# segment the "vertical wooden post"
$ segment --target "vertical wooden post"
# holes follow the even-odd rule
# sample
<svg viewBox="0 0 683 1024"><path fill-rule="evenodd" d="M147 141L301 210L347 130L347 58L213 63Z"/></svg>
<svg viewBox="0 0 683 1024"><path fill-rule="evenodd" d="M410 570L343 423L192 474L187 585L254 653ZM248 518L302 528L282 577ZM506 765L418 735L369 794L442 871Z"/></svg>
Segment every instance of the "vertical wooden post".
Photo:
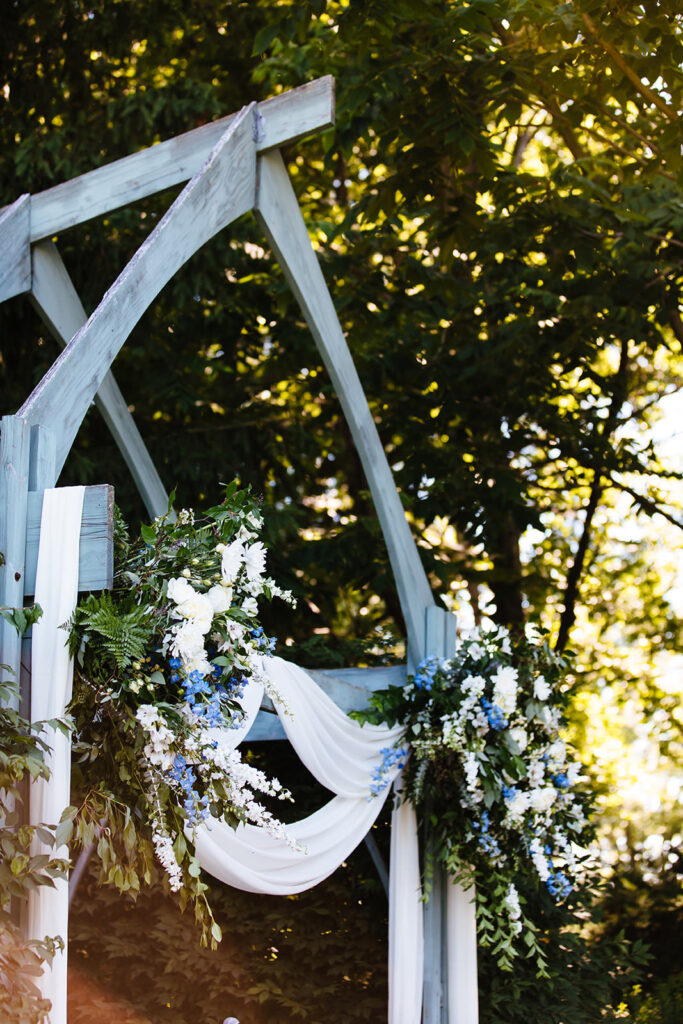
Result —
<svg viewBox="0 0 683 1024"><path fill-rule="evenodd" d="M430 833L429 810L427 816L425 842L425 856L432 858L433 868L432 890L425 908L425 920L424 924L425 946L423 1013L423 1024L448 1024L448 981L446 949L446 895L448 882L442 865L434 861L434 842ZM424 656L451 657L455 648L456 618L438 606L426 608Z"/></svg>
<svg viewBox="0 0 683 1024"><path fill-rule="evenodd" d="M1 421L0 446L0 549L6 562L0 568L0 605L18 607L23 606L24 590L24 570L29 473L30 431L29 425L23 418L16 416L4 416ZM10 675L18 684L20 680L21 652L21 639L12 625L0 618L0 663L8 666ZM18 698L14 706L19 707Z"/></svg>

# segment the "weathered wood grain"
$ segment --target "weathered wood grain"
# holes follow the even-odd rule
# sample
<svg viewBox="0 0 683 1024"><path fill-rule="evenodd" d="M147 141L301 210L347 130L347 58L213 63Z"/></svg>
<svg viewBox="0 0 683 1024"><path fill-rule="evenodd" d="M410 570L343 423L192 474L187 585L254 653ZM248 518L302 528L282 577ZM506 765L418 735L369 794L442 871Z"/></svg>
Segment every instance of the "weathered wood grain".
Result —
<svg viewBox="0 0 683 1024"><path fill-rule="evenodd" d="M215 145L238 115L231 115L96 169L32 197L30 236L32 241L36 241L162 190L189 180L201 167ZM326 76L264 101L257 108L262 136L256 144L258 152L280 146L329 127L334 123L334 78Z"/></svg>
<svg viewBox="0 0 683 1024"><path fill-rule="evenodd" d="M31 285L30 240L30 196L26 193L9 206L0 211L0 302L29 290Z"/></svg>
<svg viewBox="0 0 683 1024"><path fill-rule="evenodd" d="M168 507L168 496L160 477L112 373L108 372L103 379L94 401L125 460L149 514L153 518L164 513ZM66 345L87 320L85 311L56 246L49 240L33 245L33 272L31 300L43 320L62 346ZM56 469L54 480L41 486L53 486L62 468L61 463Z"/></svg>
<svg viewBox="0 0 683 1024"><path fill-rule="evenodd" d="M25 581L24 576L30 447L30 428L28 423L19 416L3 416L0 426L0 552L4 557L4 564L0 566L0 605L8 607L23 607ZM0 618L0 664L8 666L8 671L3 669L3 678L13 679L18 685L20 678L21 650L21 639L12 625ZM19 706L18 698L13 705Z"/></svg>
<svg viewBox="0 0 683 1024"><path fill-rule="evenodd" d="M87 591L112 588L113 580L113 509L114 489L110 484L85 487L80 539L78 591ZM42 490L28 492L25 558L25 591L27 595L33 595L35 588L43 494Z"/></svg>
<svg viewBox="0 0 683 1024"><path fill-rule="evenodd" d="M31 424L48 422L55 431L57 442L57 466L62 465L85 415L116 355L144 311L173 275L201 246L226 225L252 208L255 196L256 164L252 114L255 104L250 104L233 120L201 169L189 183L112 286L87 322L72 339L21 409L21 413Z"/></svg>
<svg viewBox="0 0 683 1024"><path fill-rule="evenodd" d="M259 183L256 212L264 232L303 311L343 408L368 481L387 547L406 624L410 652L422 649L424 638L424 609L433 603L433 597L362 387L314 251L283 161L279 153L274 152L259 157Z"/></svg>
<svg viewBox="0 0 683 1024"><path fill-rule="evenodd" d="M424 921L423 1024L449 1024L448 1007L450 978L447 963L446 905L449 883L445 870L441 864L434 862L432 892L425 906ZM455 652L456 634L456 617L439 606L431 606L425 612L424 642L422 657L451 658ZM434 842L427 826L425 838L428 856L433 858ZM473 983L476 988L476 973Z"/></svg>

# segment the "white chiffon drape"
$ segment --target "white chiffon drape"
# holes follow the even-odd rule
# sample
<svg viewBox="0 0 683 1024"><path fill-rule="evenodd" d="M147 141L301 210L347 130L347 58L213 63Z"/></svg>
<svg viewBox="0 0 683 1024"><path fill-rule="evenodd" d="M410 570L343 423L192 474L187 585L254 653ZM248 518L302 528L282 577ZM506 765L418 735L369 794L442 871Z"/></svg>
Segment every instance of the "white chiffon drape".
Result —
<svg viewBox="0 0 683 1024"><path fill-rule="evenodd" d="M371 797L372 774L382 761L381 749L395 743L402 730L358 724L349 719L303 670L276 657L263 664L279 699L273 701L287 735L307 769L334 795L320 810L287 827L306 852L297 852L250 825L233 830L217 820L199 828L196 853L204 869L229 885L255 893L290 894L309 888L330 875L361 841L379 814L387 795ZM35 601L43 607L43 619L34 627L32 646L32 718L43 719L63 715L71 695L73 668L66 647L67 632L60 628L72 615L77 598L79 537L84 488L61 488L44 492ZM414 810L403 802L392 814L389 925L389 1024L420 1024L422 997L423 936L417 832ZM31 821L57 822L70 800L70 742L59 733L49 730L51 779L34 785L31 796ZM68 925L68 889L65 881L50 889L42 887L29 896L29 933L32 938L60 935L66 944ZM66 952L59 954L41 978L41 992L52 1001L51 1024L66 1024ZM261 704L262 688L250 683L245 694L245 719L240 729L221 734L221 740L235 745L246 737Z"/></svg>
<svg viewBox="0 0 683 1024"><path fill-rule="evenodd" d="M78 583L79 541L84 491L83 486L44 491L35 594L35 600L42 610L42 617L33 627L31 654L31 717L33 721L62 717L72 695L73 665L68 653L66 631L61 627L69 620L76 604ZM50 1024L67 1024L67 1006L68 882L64 879L56 881L54 889L43 885L28 894L28 935L34 939L59 936L64 941L64 949L56 954L50 967L46 966L40 981L41 994L52 1002ZM30 821L56 824L70 801L70 738L54 728L46 728L41 737L51 746L46 762L51 774L48 780L37 780L30 788ZM47 853L68 859L68 847L52 850L36 839L31 850L34 855Z"/></svg>

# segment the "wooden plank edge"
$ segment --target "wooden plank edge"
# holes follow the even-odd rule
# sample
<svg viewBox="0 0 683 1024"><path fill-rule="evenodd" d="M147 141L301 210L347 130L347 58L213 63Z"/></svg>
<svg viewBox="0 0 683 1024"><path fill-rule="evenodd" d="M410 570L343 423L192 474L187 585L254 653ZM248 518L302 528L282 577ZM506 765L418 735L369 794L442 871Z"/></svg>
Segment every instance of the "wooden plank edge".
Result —
<svg viewBox="0 0 683 1024"><path fill-rule="evenodd" d="M32 242L48 238L60 231L87 221L155 193L189 180L201 166L215 144L239 113L233 113L225 117L107 164L32 196L30 238ZM333 126L335 114L334 77L328 75L258 103L256 110L263 123L264 133L256 142L257 153L294 142ZM291 121L291 107L310 101L312 96L311 110L303 121L293 125ZM110 187L113 179L121 180L124 191L117 192ZM86 193L99 190L98 200Z"/></svg>

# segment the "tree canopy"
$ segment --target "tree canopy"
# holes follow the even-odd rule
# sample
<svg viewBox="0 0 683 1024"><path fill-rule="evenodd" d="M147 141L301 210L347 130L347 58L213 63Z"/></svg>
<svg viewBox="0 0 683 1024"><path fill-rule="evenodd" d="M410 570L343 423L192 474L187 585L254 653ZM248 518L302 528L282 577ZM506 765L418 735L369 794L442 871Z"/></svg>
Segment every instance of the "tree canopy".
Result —
<svg viewBox="0 0 683 1024"><path fill-rule="evenodd" d="M683 174L679 127L683 85L683 16L674 0L603 4L587 0L271 0L213 3L14 0L5 7L0 65L0 204L44 188L322 74L335 74L337 125L284 154L435 592L466 621L488 617L515 628L528 619L548 628L555 644L577 649L574 729L595 745L591 729L600 716L622 752L635 728L648 730L668 757L679 735L663 658L681 651L681 615L651 548L657 537L671 548L681 541L680 467L663 458L651 435L664 397L678 392L682 364ZM250 216L200 251L154 302L115 362L114 371L164 480L184 505L212 503L218 482L238 477L265 495L277 574L302 597L296 617L282 612L268 626L310 663L383 658L402 636L402 621L376 517L341 410L291 294ZM176 194L171 191L60 234L57 244L89 312ZM58 349L24 298L0 306L3 412L14 411L55 358ZM87 417L62 479L112 482L128 515L143 514L117 451L94 412ZM595 754L614 828L629 839L634 865L647 859L609 790L615 772ZM656 826L662 835L674 860L671 820Z"/></svg>

